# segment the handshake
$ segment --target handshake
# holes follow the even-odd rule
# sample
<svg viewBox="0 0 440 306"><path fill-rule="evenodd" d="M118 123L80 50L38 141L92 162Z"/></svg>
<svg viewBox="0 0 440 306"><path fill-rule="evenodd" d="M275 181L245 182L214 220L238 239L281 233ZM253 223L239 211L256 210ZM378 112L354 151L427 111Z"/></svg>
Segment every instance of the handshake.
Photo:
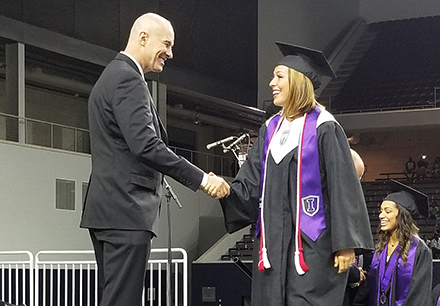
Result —
<svg viewBox="0 0 440 306"><path fill-rule="evenodd" d="M216 199L221 199L230 195L230 187L228 183L221 177L215 175L214 173L210 172L208 177L208 181L206 185L202 190L207 194L213 198Z"/></svg>

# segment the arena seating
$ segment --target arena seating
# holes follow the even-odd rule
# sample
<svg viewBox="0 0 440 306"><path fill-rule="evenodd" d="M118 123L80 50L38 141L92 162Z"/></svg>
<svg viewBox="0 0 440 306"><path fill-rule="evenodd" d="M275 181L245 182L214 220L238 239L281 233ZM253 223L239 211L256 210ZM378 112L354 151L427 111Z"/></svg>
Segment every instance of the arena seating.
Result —
<svg viewBox="0 0 440 306"><path fill-rule="evenodd" d="M332 112L346 112L366 110L398 109L432 107L434 106L434 87L440 87L440 62L438 58L438 50L440 50L440 16L434 16L382 22L369 24L368 28L344 63L336 73L338 78L329 83L320 98L324 104L331 99L330 108Z"/></svg>

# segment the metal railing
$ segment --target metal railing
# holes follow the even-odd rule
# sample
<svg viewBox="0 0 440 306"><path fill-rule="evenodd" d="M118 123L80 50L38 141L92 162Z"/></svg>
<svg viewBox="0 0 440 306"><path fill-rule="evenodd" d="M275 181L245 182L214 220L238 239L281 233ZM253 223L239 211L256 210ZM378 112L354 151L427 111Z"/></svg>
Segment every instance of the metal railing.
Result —
<svg viewBox="0 0 440 306"><path fill-rule="evenodd" d="M414 103L414 104L402 106L395 105L397 106L386 106L374 108L358 109L343 110L337 111L333 110L331 105L332 101L332 97L330 96L322 97L318 98L319 102L326 107L326 109L334 114L359 113L366 113L388 111L416 109L437 108L440 101L440 87L433 87L433 101L428 100L423 103L419 104Z"/></svg>
<svg viewBox="0 0 440 306"><path fill-rule="evenodd" d="M25 144L36 145L51 148L83 153L90 153L90 142L88 130L64 125L47 122L39 120L21 117L4 113L0 113L0 139L5 140L19 142L23 141Z"/></svg>
<svg viewBox="0 0 440 306"><path fill-rule="evenodd" d="M61 306L61 305L88 306L98 306L98 293L97 268L96 263L93 257L93 251L40 251L35 257L35 302L36 306L56 305ZM84 255L91 258L79 259L69 259L72 257L83 257Z"/></svg>
<svg viewBox="0 0 440 306"><path fill-rule="evenodd" d="M0 252L0 285L1 291L0 300L10 303L19 304L24 303L29 306L98 306L98 278L97 267L93 250L83 251L42 251L35 255L35 261L33 254L27 251L15 252ZM186 250L179 248L171 248L171 266L168 265L168 248L161 249L151 249L151 254L147 266L147 273L142 301L142 306L166 305L168 292L167 288L167 272L170 276L170 291L172 295L171 301L175 306L188 306L188 260Z"/></svg>
<svg viewBox="0 0 440 306"><path fill-rule="evenodd" d="M0 139L9 141L20 142L20 139L24 139L24 144L35 145L45 147L83 153L90 154L90 138L88 130L57 124L34 119L20 117L3 113L0 113ZM238 169L238 165L233 157L222 156L191 150L175 147L169 147L173 152L184 157L207 172L211 171L222 176L234 176ZM24 132L24 136L19 134Z"/></svg>
<svg viewBox="0 0 440 306"><path fill-rule="evenodd" d="M174 278L170 280L171 293L173 293L174 305L188 306L188 260L186 251L181 248L172 248L172 262L171 267L168 267L168 259L163 258L168 256L168 249L164 248L159 249L151 249L151 257L148 263L149 279L147 279L145 288L147 292L146 298L143 301L142 306L147 305L153 306L153 302L156 305L166 305L166 286L161 285L166 281L166 270L170 268L170 275L174 274ZM157 277L155 278L153 273L150 271L159 271ZM159 254L163 254L165 255L155 259L153 258Z"/></svg>
<svg viewBox="0 0 440 306"><path fill-rule="evenodd" d="M33 306L34 286L34 258L32 253L27 251L2 251L0 254L0 287L1 291L0 296L0 300L16 304L22 304L24 303L29 306Z"/></svg>
<svg viewBox="0 0 440 306"><path fill-rule="evenodd" d="M207 172L213 172L218 175L225 176L234 177L237 172L239 168L238 164L235 158L233 158L207 153L191 150L175 147L170 147L171 150L178 155L185 157L189 161L202 169Z"/></svg>
<svg viewBox="0 0 440 306"><path fill-rule="evenodd" d="M437 102L440 102L440 87L434 87L434 103L433 101L434 107L437 107Z"/></svg>

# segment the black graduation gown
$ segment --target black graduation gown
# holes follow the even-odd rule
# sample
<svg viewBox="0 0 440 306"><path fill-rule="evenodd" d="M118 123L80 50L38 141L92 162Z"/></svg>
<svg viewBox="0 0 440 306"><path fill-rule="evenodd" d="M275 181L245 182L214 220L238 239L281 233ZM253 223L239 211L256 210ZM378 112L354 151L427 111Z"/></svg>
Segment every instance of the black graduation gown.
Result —
<svg viewBox="0 0 440 306"><path fill-rule="evenodd" d="M433 306L437 306L437 305L440 301L440 284L437 284L432 291L431 296L431 305Z"/></svg>
<svg viewBox="0 0 440 306"><path fill-rule="evenodd" d="M401 278L396 271L394 272L393 279L396 280L393 284L393 290L394 294L391 299L391 303L388 305L395 306L397 305L402 306L414 306L431 305L432 275L432 256L431 251L421 239L418 244L417 244L413 269L407 295L403 303L398 305L396 302L396 286ZM370 306L377 306L377 293L379 281L379 260L376 266L373 261L370 271L371 279L369 279L375 283L370 283Z"/></svg>
<svg viewBox="0 0 440 306"><path fill-rule="evenodd" d="M328 121L321 124L317 129L320 168L326 223L326 228L319 238L314 242L305 235L301 234L305 260L310 270L301 276L297 274L294 265L295 228L297 167L297 147L288 153L279 164L275 163L272 157L268 156L265 195L265 211L266 241L271 269L264 271L258 271L258 261L259 237L256 237L255 245L252 290L252 306L329 306L337 306L342 304L347 278L347 273L338 274L334 264L334 252L354 247L359 253L363 249L373 249L373 243L367 211L360 183L353 164L346 136L339 124L333 121ZM266 124L260 128L259 135L245 163L231 184L231 193L228 198L221 200L226 225L229 232L233 232L257 220L259 212L259 204L261 161L263 150Z"/></svg>

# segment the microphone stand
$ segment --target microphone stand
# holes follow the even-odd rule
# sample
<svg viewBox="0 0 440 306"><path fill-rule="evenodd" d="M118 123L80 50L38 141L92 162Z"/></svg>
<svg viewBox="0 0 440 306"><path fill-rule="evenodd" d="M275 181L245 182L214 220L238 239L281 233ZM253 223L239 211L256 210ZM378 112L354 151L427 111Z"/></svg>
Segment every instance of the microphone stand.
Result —
<svg viewBox="0 0 440 306"><path fill-rule="evenodd" d="M225 147L222 143L223 148L223 152L226 153L227 151L231 151L234 155L237 160L240 169L246 160L247 156L247 152L245 153L238 153L236 152L240 150L240 147L236 144L232 144L227 147ZM239 257L235 256L231 259L237 267L251 280L252 280L252 271L243 263ZM246 134L248 137L250 136Z"/></svg>
<svg viewBox="0 0 440 306"><path fill-rule="evenodd" d="M243 273L251 280L252 280L252 271L241 261L239 257L235 256L232 260Z"/></svg>
<svg viewBox="0 0 440 306"><path fill-rule="evenodd" d="M171 233L171 225L170 206L169 204L172 197L179 209L183 207L173 190L164 177L163 181L167 192L165 196L167 200L167 212L168 234L168 245L167 249L168 251L166 275L167 297L167 301L166 306L172 306L171 291L171 272L172 266Z"/></svg>
<svg viewBox="0 0 440 306"><path fill-rule="evenodd" d="M231 151L238 162L239 168L243 165L246 160L247 156L247 152L245 153L237 153L240 149L238 142L246 137L249 137L249 134L243 134L243 135L239 137L232 143L227 146L226 146L223 144L222 143L223 153L230 151Z"/></svg>

